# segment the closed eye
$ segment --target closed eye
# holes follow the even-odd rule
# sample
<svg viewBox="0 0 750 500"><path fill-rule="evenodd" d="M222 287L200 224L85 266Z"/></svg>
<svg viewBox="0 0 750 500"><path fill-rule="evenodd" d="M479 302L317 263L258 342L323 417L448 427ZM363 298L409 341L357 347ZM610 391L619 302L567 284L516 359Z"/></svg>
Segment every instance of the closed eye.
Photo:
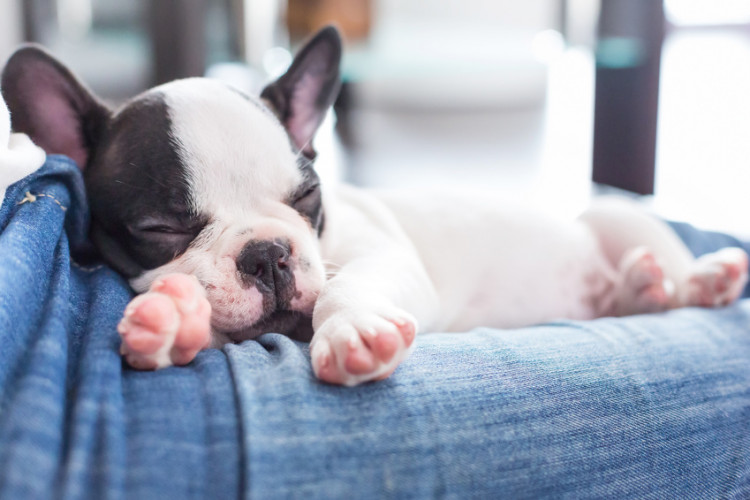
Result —
<svg viewBox="0 0 750 500"><path fill-rule="evenodd" d="M145 232L157 233L174 234L182 234L185 232L172 227L160 225L155 225L153 226L148 226L137 228L138 231Z"/></svg>
<svg viewBox="0 0 750 500"><path fill-rule="evenodd" d="M319 193L319 184L316 184L309 187L301 194L296 197L292 204L296 208L298 204L300 204L311 198L314 194L315 195Z"/></svg>
<svg viewBox="0 0 750 500"><path fill-rule="evenodd" d="M287 203L303 217L308 220L312 228L318 231L318 235L322 231L323 221L322 195L318 175L313 169L311 161L298 157L299 167L303 177L303 182L299 185L297 190L292 193L287 200Z"/></svg>
<svg viewBox="0 0 750 500"><path fill-rule="evenodd" d="M167 237L195 236L200 231L201 225L197 224L183 223L177 220L159 217L147 217L132 224L128 224L127 227L131 234L147 237L151 236L156 237L163 235Z"/></svg>
<svg viewBox="0 0 750 500"><path fill-rule="evenodd" d="M322 204L320 187L317 182L299 191L299 194L292 198L291 207L295 209L298 213L308 220L313 229L317 229L320 227L322 210Z"/></svg>

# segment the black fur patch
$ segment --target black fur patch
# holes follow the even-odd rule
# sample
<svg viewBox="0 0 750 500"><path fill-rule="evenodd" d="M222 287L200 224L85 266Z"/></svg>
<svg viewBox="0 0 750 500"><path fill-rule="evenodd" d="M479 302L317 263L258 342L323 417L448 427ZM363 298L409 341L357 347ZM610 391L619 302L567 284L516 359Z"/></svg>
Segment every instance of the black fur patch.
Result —
<svg viewBox="0 0 750 500"><path fill-rule="evenodd" d="M312 161L302 156L298 156L298 166L303 175L303 180L298 187L289 197L286 202L308 220L312 228L317 231L319 237L322 233L324 224L324 213L320 188L320 181L318 176L313 167Z"/></svg>
<svg viewBox="0 0 750 500"><path fill-rule="evenodd" d="M167 104L161 94L152 92L136 98L115 115L107 128L100 147L85 174L86 187L89 194L92 214L92 238L112 266L128 277L134 277L146 270L164 265L184 252L208 221L207 215L191 213L184 165L180 161L177 148L170 135L171 125Z"/></svg>
<svg viewBox="0 0 750 500"><path fill-rule="evenodd" d="M311 317L297 312L277 310L265 318L254 325L241 331L231 332L227 333L228 337L234 342L238 343L246 340L253 339L265 333L271 332L283 334L295 340L305 342L309 342L312 338L313 333Z"/></svg>

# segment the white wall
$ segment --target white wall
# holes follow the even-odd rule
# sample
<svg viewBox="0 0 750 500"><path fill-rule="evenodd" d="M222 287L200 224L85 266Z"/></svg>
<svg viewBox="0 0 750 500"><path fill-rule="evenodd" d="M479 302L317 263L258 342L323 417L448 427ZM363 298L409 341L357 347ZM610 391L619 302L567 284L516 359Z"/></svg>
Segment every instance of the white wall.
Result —
<svg viewBox="0 0 750 500"><path fill-rule="evenodd" d="M22 40L22 21L20 7L20 0L0 0L0 66L4 65L4 63L14 49Z"/></svg>

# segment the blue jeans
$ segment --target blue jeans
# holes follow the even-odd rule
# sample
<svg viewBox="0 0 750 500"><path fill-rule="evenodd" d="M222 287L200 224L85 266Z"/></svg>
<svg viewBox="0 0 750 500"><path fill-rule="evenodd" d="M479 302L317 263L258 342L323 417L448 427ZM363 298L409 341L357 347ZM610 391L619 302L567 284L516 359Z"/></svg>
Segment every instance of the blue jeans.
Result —
<svg viewBox="0 0 750 500"><path fill-rule="evenodd" d="M190 366L140 373L124 367L117 352L119 342L115 327L131 294L123 279L91 258L86 236L88 214L80 174L68 159L51 156L43 169L10 188L0 216L0 498L369 498L750 498L750 300L721 310L684 309L661 314L584 322L562 321L516 330L477 329L463 334L428 334L417 337L417 349L389 380L354 388L335 387L319 383L312 375L307 345L276 334L200 354ZM674 226L696 253L743 243L724 235L700 232L687 225Z"/></svg>

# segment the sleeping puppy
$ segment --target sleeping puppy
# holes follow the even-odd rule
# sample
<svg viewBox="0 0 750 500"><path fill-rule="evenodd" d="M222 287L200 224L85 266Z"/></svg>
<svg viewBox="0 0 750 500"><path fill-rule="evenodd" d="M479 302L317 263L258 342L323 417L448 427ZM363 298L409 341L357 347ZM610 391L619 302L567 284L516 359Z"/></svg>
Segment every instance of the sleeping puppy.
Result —
<svg viewBox="0 0 750 500"><path fill-rule="evenodd" d="M312 365L317 376L328 383L350 385L387 378L410 353L417 331L462 331L476 326L517 327L556 318L584 319L659 311L682 306L721 306L737 299L747 280L748 256L740 249L728 249L695 260L667 225L622 202L602 202L573 221L559 221L537 213L502 207L496 200L434 199L426 194L378 195L346 186L321 186L313 166L315 155L310 141L338 92L341 42L336 30L326 27L301 48L288 71L254 98L216 81L198 78L175 81L149 90L114 110L104 105L58 61L38 47L23 47L10 58L2 77L2 92L10 107L14 131L26 133L48 153L66 154L82 168L91 207L91 237L108 263L127 278L138 295L128 306L118 327L122 340L121 352L132 368L152 369L189 363L199 350L276 331L310 343Z"/></svg>

